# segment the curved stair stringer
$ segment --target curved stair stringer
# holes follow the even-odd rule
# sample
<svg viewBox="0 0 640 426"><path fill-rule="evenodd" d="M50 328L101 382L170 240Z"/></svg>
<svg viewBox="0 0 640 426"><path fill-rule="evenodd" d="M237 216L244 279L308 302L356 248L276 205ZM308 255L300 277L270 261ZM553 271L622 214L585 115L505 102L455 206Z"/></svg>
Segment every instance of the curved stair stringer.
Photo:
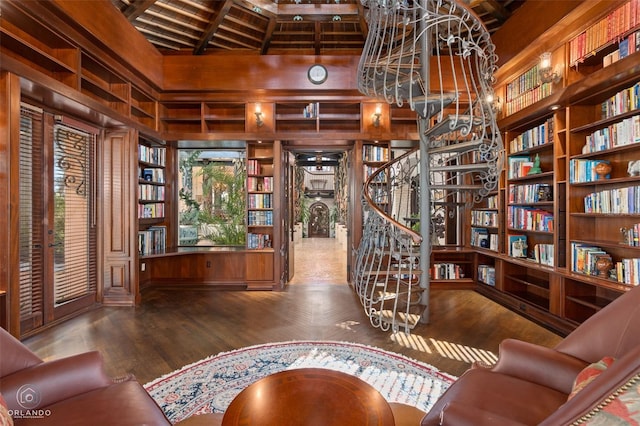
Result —
<svg viewBox="0 0 640 426"><path fill-rule="evenodd" d="M420 321L427 322L429 314L430 264L432 245L443 226L442 206L469 205L481 200L496 188L503 165L503 147L495 116L492 87L497 58L488 32L477 16L463 5L451 0L361 0L368 8L369 34L358 66L358 88L366 95L402 106L406 103L416 112L420 142L418 148L387 164L368 180L363 191L364 231L354 267L353 282L372 324L383 329L397 331L402 327L407 333ZM420 201L419 218L413 217L406 192L418 191ZM410 228L417 222L422 224L419 235ZM386 181L387 185L383 189L379 183Z"/></svg>

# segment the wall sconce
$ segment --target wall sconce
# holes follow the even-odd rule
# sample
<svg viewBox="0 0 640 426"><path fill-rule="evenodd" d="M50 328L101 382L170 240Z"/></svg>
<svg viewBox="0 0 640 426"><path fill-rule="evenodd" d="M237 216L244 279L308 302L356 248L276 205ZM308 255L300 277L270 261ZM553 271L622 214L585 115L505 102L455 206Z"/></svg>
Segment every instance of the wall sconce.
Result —
<svg viewBox="0 0 640 426"><path fill-rule="evenodd" d="M561 77L559 73L553 69L551 58L551 52L545 52L540 55L539 72L539 78L542 83L557 83L560 81Z"/></svg>
<svg viewBox="0 0 640 426"><path fill-rule="evenodd" d="M380 104L377 104L375 110L374 115L373 113L372 118L373 126L377 128L378 127L380 126L381 122L380 123L381 115L381 108Z"/></svg>
<svg viewBox="0 0 640 426"><path fill-rule="evenodd" d="M501 111L501 107L502 107L500 98L492 94L488 94L485 99L485 100L487 104L493 111L497 113Z"/></svg>
<svg viewBox="0 0 640 426"><path fill-rule="evenodd" d="M263 120L263 114L262 114L260 105L256 105L255 110L256 120L256 124L258 127L262 127L264 123Z"/></svg>

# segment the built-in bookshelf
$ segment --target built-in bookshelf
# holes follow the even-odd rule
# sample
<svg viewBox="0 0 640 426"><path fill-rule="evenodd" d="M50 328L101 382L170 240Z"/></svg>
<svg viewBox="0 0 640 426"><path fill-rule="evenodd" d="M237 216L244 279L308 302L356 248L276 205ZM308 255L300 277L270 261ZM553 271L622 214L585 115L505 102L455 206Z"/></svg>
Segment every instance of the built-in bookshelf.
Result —
<svg viewBox="0 0 640 426"><path fill-rule="evenodd" d="M637 30L640 25L640 0L630 0L618 7L576 36L568 44L570 66L576 66L587 58L612 46L617 47L613 52L604 54L604 67L638 50L636 46L640 46L640 41L637 36Z"/></svg>
<svg viewBox="0 0 640 426"><path fill-rule="evenodd" d="M470 246L497 252L500 250L500 225L499 194L495 192L488 196L478 205L470 211L471 216L470 220L471 224L470 241Z"/></svg>
<svg viewBox="0 0 640 426"><path fill-rule="evenodd" d="M475 260L473 251L467 248L455 246L435 246L432 251L430 265L430 281L431 285L437 288L472 288L475 282Z"/></svg>
<svg viewBox="0 0 640 426"><path fill-rule="evenodd" d="M166 208L166 166L167 158L166 147L157 142L141 137L138 146L138 221L138 252L140 256L162 253L166 250L167 234L166 226L160 224L165 220Z"/></svg>
<svg viewBox="0 0 640 426"><path fill-rule="evenodd" d="M516 128L510 131L506 194L505 222L507 235L506 240L506 252L510 257L527 259L550 266L554 266L555 255L548 253L554 249L555 216L554 187L554 119L552 115L542 118L532 125L527 124L521 128Z"/></svg>
<svg viewBox="0 0 640 426"><path fill-rule="evenodd" d="M247 145L247 160L246 164L247 176L246 182L247 186L247 250L273 249L274 212L274 168L273 145L268 142L261 143L252 142Z"/></svg>

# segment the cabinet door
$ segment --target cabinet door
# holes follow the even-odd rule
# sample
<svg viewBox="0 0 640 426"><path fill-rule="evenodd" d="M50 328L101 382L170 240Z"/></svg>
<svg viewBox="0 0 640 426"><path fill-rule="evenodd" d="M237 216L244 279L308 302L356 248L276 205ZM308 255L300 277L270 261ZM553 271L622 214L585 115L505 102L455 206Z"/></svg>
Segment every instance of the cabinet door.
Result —
<svg viewBox="0 0 640 426"><path fill-rule="evenodd" d="M274 256L272 251L268 253L246 253L246 279L248 282L253 281L268 281L272 283L274 279L274 271L273 264Z"/></svg>

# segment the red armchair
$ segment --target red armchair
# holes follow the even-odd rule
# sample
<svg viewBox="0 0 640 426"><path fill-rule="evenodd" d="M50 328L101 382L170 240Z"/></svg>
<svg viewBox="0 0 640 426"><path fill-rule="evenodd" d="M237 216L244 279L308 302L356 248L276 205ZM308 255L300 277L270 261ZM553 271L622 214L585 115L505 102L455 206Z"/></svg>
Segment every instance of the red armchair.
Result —
<svg viewBox="0 0 640 426"><path fill-rule="evenodd" d="M0 327L0 392L7 404L16 426L33 424L38 426L51 425L79 426L92 425L171 425L160 408L139 383L131 378L113 380L104 373L102 359L98 352L89 352L57 360L44 362L5 330Z"/></svg>
<svg viewBox="0 0 640 426"><path fill-rule="evenodd" d="M532 425L559 426L587 420L602 413L620 391L628 388L637 393L640 382L640 287L630 290L584 322L553 349L510 339L506 340L500 345L498 362L493 366L475 365L461 376L441 397L421 422L421 426L440 425L510 425ZM612 357L616 360L569 400L577 375L605 357Z"/></svg>

